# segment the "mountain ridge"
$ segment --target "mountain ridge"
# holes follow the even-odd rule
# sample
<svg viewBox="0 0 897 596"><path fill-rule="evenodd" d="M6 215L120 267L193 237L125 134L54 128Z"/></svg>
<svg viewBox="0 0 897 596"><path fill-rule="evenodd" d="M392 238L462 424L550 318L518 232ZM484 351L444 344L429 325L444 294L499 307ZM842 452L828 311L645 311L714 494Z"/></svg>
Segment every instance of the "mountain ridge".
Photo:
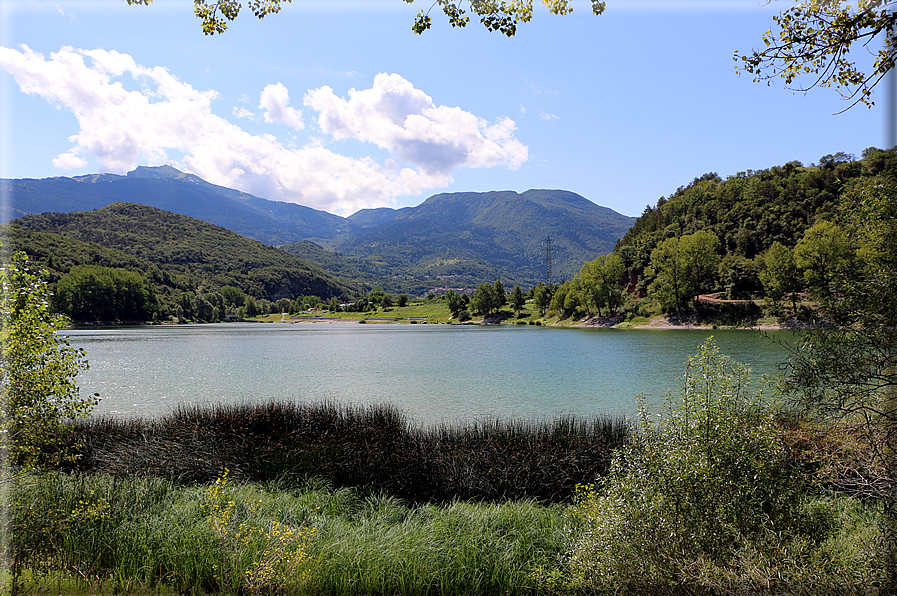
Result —
<svg viewBox="0 0 897 596"><path fill-rule="evenodd" d="M602 207L573 192L560 190L497 191L436 194L416 207L365 209L345 218L297 204L268 200L212 183L169 166L151 167L140 166L126 175L96 174L67 178L6 180L13 199L8 218L34 213L82 211L118 202L142 204L200 219L273 246L292 246L307 256L316 252L295 244L308 240L335 252L372 262L371 270L384 271L387 278L424 278L442 275L464 277L472 284L498 279L529 286L544 278L545 238L551 237L557 278L573 276L584 261L609 252L635 220ZM426 283L420 283L408 291L424 291ZM340 275L341 271L329 270L331 274ZM330 267L337 262L328 258Z"/></svg>

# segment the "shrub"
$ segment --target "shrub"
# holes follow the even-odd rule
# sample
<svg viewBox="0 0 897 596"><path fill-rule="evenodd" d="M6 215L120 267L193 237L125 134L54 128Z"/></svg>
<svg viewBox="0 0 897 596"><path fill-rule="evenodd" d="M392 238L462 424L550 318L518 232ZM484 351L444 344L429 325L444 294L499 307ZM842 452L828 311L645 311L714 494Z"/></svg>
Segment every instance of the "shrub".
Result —
<svg viewBox="0 0 897 596"><path fill-rule="evenodd" d="M593 486L579 487L574 514L578 527L567 558L568 580L596 590L618 593L726 593L768 589L804 567L798 562L833 531L833 515L823 501L809 499L813 489L804 475L795 472L772 409L748 392L748 370L720 354L711 338L688 363L680 402L668 399L665 414L652 417L643 404L640 408L640 426L630 442L616 452L608 475Z"/></svg>

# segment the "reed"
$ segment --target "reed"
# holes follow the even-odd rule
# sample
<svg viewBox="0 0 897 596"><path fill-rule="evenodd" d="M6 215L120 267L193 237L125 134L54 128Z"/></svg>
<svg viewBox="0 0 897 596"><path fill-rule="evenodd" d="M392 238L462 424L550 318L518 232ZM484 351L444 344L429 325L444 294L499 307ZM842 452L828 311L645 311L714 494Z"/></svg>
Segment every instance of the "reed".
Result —
<svg viewBox="0 0 897 596"><path fill-rule="evenodd" d="M236 479L263 482L279 479L296 484L318 476L334 487L361 487L417 502L465 500L499 501L532 498L547 502L569 502L577 484L591 482L605 472L613 450L625 442L630 428L624 418L597 418L589 421L566 417L548 421L514 420L484 420L461 426L442 425L425 427L411 425L400 409L388 404L357 406L326 401L317 403L274 402L261 404L223 404L206 407L181 407L169 416L156 419L119 419L99 417L79 423L76 434L82 446L78 469L106 472L114 476L155 476L179 482L210 482L227 467Z"/></svg>

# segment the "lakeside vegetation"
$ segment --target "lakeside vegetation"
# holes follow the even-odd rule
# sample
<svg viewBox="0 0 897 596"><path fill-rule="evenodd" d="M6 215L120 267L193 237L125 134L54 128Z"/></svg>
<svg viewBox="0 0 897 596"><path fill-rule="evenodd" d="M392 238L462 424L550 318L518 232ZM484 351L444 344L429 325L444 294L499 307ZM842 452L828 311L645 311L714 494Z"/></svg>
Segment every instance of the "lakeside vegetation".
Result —
<svg viewBox="0 0 897 596"><path fill-rule="evenodd" d="M617 423L574 424L570 421L498 423L456 428L409 429L394 408L271 404L184 410L160 421L86 419L68 437L82 455L63 468L20 472L10 487L11 562L17 593L238 594L730 594L887 594L888 546L882 531L887 525L876 503L837 490L836 473L820 459L826 449L850 446L829 429L769 407L749 390L748 373L707 344L690 360L683 385L659 412L643 411L635 427Z"/></svg>
<svg viewBox="0 0 897 596"><path fill-rule="evenodd" d="M54 332L62 322L49 311L49 283L18 258L2 272L3 417L0 440L13 475L3 479L10 498L3 519L11 539L4 554L10 572L3 587L14 593L69 592L276 594L807 594L890 594L897 585L897 503L894 496L897 407L897 305L893 285L897 268L897 187L890 178L853 184L829 219L809 222L792 249L777 240L763 257L767 280L796 279L797 266L822 323L806 330L776 389L787 405L757 397L744 370L706 343L688 363L682 385L659 412L642 407L635 422L558 420L546 422L497 421L459 427L412 428L390 405L357 408L326 402L312 406L282 403L180 410L171 416L152 420L85 419L92 398L80 398L72 380L83 363ZM681 236L657 234L650 265L658 308L678 312L704 307L700 284L721 269L701 269L723 245L716 234L700 229ZM498 282L479 286L475 292L413 301L377 290L350 304L359 313L409 313L411 308L448 310L456 321L476 313L489 317L504 311L558 316L573 293L549 286L533 287L530 307ZM607 257L589 264L578 283L600 289L624 263ZM596 290L593 307L623 311L614 294ZM780 286L780 302L796 291ZM239 297L239 287L220 292Z"/></svg>

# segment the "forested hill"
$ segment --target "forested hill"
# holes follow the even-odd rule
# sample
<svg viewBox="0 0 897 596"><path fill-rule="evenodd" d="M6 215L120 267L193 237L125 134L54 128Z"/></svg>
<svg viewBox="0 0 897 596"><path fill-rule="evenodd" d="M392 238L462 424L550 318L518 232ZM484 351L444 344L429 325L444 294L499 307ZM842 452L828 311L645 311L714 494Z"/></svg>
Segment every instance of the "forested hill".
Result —
<svg viewBox="0 0 897 596"><path fill-rule="evenodd" d="M481 281L501 279L506 282L531 285L545 278L545 238L551 237L553 272L556 279L571 278L583 263L609 251L635 220L598 205L574 193L560 190L530 190L520 194L510 191L441 194L431 197L419 206L390 213L383 210L357 217L357 225L376 224L341 241L337 248L348 254L356 254L417 276L466 275Z"/></svg>
<svg viewBox="0 0 897 596"><path fill-rule="evenodd" d="M777 242L793 248L807 229L820 220L834 220L842 194L854 186L873 179L892 184L897 180L897 151L869 148L860 160L842 153L824 156L817 165L806 167L796 161L764 170L741 172L724 180L714 173L705 174L668 196L661 198L654 207L648 206L617 245L616 250L627 264L642 272L649 265L652 251L663 239L691 234L702 229L713 232L719 239L723 254L752 260Z"/></svg>
<svg viewBox="0 0 897 596"><path fill-rule="evenodd" d="M54 275L61 277L77 265L98 265L134 271L149 278L163 303L177 301L177 295L186 292L196 294L216 292L225 286L236 287L248 296L271 301L305 295L315 295L321 297L349 297L352 291L346 283L338 280L310 263L273 247L197 219L143 205L124 203L117 203L94 211L59 214L47 213L27 216L9 222L12 246L35 257L39 265L49 268Z"/></svg>

